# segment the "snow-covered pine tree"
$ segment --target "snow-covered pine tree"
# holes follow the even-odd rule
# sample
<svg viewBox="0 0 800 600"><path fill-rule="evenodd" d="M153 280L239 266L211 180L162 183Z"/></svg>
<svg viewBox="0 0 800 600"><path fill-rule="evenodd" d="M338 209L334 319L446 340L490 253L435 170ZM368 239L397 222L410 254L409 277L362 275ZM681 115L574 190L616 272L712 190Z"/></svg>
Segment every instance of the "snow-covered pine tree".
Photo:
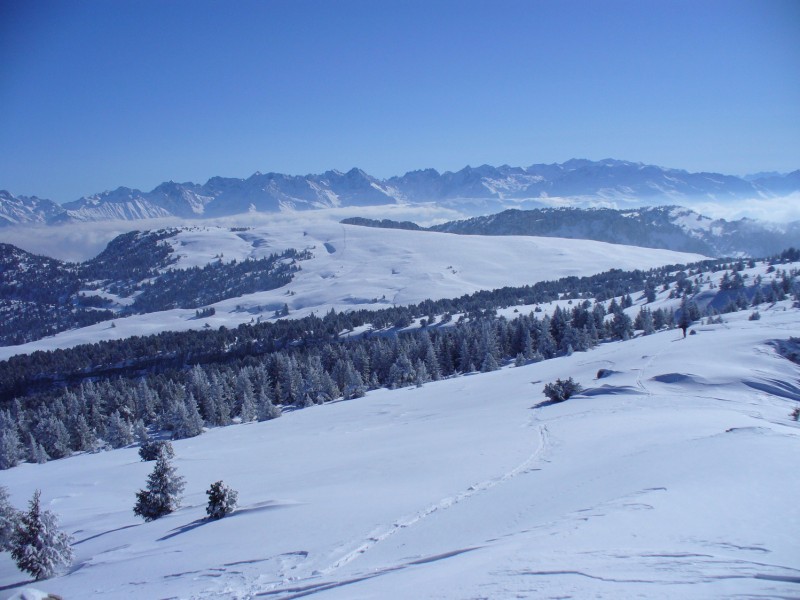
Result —
<svg viewBox="0 0 800 600"><path fill-rule="evenodd" d="M89 425L83 414L78 413L76 414L71 414L68 427L72 448L77 451L87 451L93 449L98 443L97 437Z"/></svg>
<svg viewBox="0 0 800 600"><path fill-rule="evenodd" d="M629 316L620 309L615 312L610 325L611 334L615 339L626 340L630 339L634 332L633 327L633 323Z"/></svg>
<svg viewBox="0 0 800 600"><path fill-rule="evenodd" d="M10 504L8 491L4 486L0 486L0 551L11 551L13 536L20 517L19 512Z"/></svg>
<svg viewBox="0 0 800 600"><path fill-rule="evenodd" d="M487 352L481 364L481 372L489 372L497 370L500 368L492 352Z"/></svg>
<svg viewBox="0 0 800 600"><path fill-rule="evenodd" d="M280 407L273 404L268 394L266 388L259 393L257 400L257 415L258 421L264 421L279 417L281 415L281 411Z"/></svg>
<svg viewBox="0 0 800 600"><path fill-rule="evenodd" d="M193 437L201 434L203 429L203 421L198 410L197 404L192 393L190 391L183 400L175 399L171 416L171 427L173 431L173 439L181 439Z"/></svg>
<svg viewBox="0 0 800 600"><path fill-rule="evenodd" d="M135 395L136 415L141 419L151 422L156 419L157 410L156 406L160 404L160 400L157 395L143 378L139 383L136 389Z"/></svg>
<svg viewBox="0 0 800 600"><path fill-rule="evenodd" d="M138 491L136 495L137 499L134 509L134 514L143 517L145 521L152 521L172 512L180 506L181 495L185 486L184 478L177 475L175 467L170 463L168 458L163 453L158 456L153 470L148 477L147 489Z"/></svg>
<svg viewBox="0 0 800 600"><path fill-rule="evenodd" d="M363 397L366 392L366 387L361 376L350 360L340 361L342 372L342 390L343 398L348 399Z"/></svg>
<svg viewBox="0 0 800 600"><path fill-rule="evenodd" d="M70 564L73 558L70 536L59 530L56 516L50 511L42 510L40 506L40 490L36 490L29 504L29 510L21 515L17 524L12 541L11 555L20 570L30 573L37 580L51 577L59 566Z"/></svg>
<svg viewBox="0 0 800 600"><path fill-rule="evenodd" d="M106 426L106 441L110 444L112 448L121 448L131 444L134 440L132 428L131 424L120 415L119 411L115 411L108 419Z"/></svg>
<svg viewBox="0 0 800 600"><path fill-rule="evenodd" d="M255 396L251 379L247 368L240 370L236 377L235 382L235 402L242 423L250 422L254 420L256 416L255 405Z"/></svg>
<svg viewBox="0 0 800 600"><path fill-rule="evenodd" d="M220 519L233 512L237 504L238 497L238 493L234 490L226 485L221 481L217 481L211 485L207 491L208 501L206 511L210 519Z"/></svg>
<svg viewBox="0 0 800 600"><path fill-rule="evenodd" d="M144 442L139 449L139 455L143 461L155 461L160 455L164 455L168 459L174 458L174 449L169 441L161 440L149 440Z"/></svg>
<svg viewBox="0 0 800 600"><path fill-rule="evenodd" d="M8 469L17 465L22 457L19 433L11 415L8 411L0 411L0 470Z"/></svg>
<svg viewBox="0 0 800 600"><path fill-rule="evenodd" d="M431 380L431 379L424 362L421 359L416 361L415 370L416 374L415 379L415 383L417 387L421 387L427 382Z"/></svg>
<svg viewBox="0 0 800 600"><path fill-rule="evenodd" d="M133 432L134 438L138 443L142 444L146 443L149 439L149 434L146 425L142 419L137 419L133 426Z"/></svg>
<svg viewBox="0 0 800 600"><path fill-rule="evenodd" d="M244 395L241 399L240 419L243 424L255 420L256 416L255 399L252 392Z"/></svg>
<svg viewBox="0 0 800 600"><path fill-rule="evenodd" d="M28 461L38 464L45 464L50 458L43 446L36 440L32 433L29 434L28 453Z"/></svg>
<svg viewBox="0 0 800 600"><path fill-rule="evenodd" d="M46 411L42 411L37 424L34 428L36 440L44 449L48 457L56 459L71 455L70 445L70 436L64 424L56 415Z"/></svg>
<svg viewBox="0 0 800 600"><path fill-rule="evenodd" d="M392 365L389 371L389 384L392 389L404 387L415 383L417 375L412 363L405 352L401 351Z"/></svg>

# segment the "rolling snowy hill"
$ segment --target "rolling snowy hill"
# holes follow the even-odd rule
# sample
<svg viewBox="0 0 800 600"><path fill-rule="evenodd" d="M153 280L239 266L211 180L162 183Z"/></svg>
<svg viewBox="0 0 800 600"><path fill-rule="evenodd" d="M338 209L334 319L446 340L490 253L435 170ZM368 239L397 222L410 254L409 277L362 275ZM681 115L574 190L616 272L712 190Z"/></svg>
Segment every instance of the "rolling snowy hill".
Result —
<svg viewBox="0 0 800 600"><path fill-rule="evenodd" d="M701 255L617 245L591 241L554 238L465 236L421 231L386 230L346 225L320 218L311 221L298 216L283 223L246 229L202 226L169 230L138 238L128 233L117 241L158 239L149 250L159 254L153 260L154 271L146 270L135 278L129 273L117 274L97 289L96 281L111 268L117 268L136 255L139 262L137 246L120 246L125 256L114 254L98 268L89 269L93 286L84 280L84 288L71 284L77 302L86 302L87 296L104 300L103 309L126 315L140 291L121 293L120 288L143 277L148 281L157 273L170 269L187 269L209 265L240 265L291 249L309 252L310 258L299 261L290 283L273 289L240 295L237 291L212 304L216 314L205 319L196 318L196 306L125 316L108 323L114 312L102 316L102 322L24 344L0 348L0 360L16 354L165 331L225 327L274 318L275 311L286 305L291 316L323 315L332 309L342 311L418 303L426 299L452 298L484 289L523 285L570 276L588 275L611 269L645 269L668 264L682 264L703 259ZM28 269L14 276L15 259L3 276L10 281L20 281ZM7 312L20 305L17 294L5 299ZM42 282L43 289L52 289L52 278Z"/></svg>
<svg viewBox="0 0 800 600"><path fill-rule="evenodd" d="M800 398L800 368L777 354L771 341L800 335L798 311L787 301L761 306L761 321L748 320L748 311L726 315L723 324L696 326L697 334L684 338L671 330L527 366L453 378L416 388L372 391L364 398L293 411L276 420L214 429L199 437L175 442L177 471L188 480L182 509L148 524L133 516L134 492L142 487L152 464L140 462L134 448L84 455L0 472L0 483L10 488L13 504L22 507L36 488L43 488L43 505L59 514L63 529L74 536L75 563L64 575L35 585L68 598L376 598L671 598L796 597L800 578L800 547L796 534L800 483L794 458L800 451L800 425L788 416ZM206 488L220 478L239 491L239 511L219 522L205 521ZM560 404L543 404L543 383L570 376L583 383L586 392ZM0 584L7 595L27 582L5 553L0 558Z"/></svg>

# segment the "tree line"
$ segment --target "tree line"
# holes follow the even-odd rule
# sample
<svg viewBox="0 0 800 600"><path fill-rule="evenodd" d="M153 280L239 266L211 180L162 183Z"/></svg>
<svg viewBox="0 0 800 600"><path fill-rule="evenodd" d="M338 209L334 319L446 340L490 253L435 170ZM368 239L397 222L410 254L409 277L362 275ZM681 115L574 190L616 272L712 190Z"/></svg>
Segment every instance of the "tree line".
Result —
<svg viewBox="0 0 800 600"><path fill-rule="evenodd" d="M236 353L219 353L219 360L189 364L183 359L159 369L136 369L104 377L85 377L72 384L57 386L4 401L0 413L0 468L9 468L22 461L42 462L79 452L146 442L154 436L166 433L176 439L199 435L204 428L279 417L285 407L300 407L363 396L369 389L406 387L474 371L490 372L510 362L520 365L586 350L605 340L625 340L632 336L636 327L646 335L662 328L687 325L702 315L685 291L680 311L650 308L646 303L633 321L623 310L634 303L629 292L607 303L582 299L555 308L551 315L540 316L535 310L509 319L498 317L490 304L456 318L450 313L431 315L417 307L408 314L424 314L425 326L405 332L396 329L348 338L322 332L338 332L349 316L331 312L326 319L285 320L262 329L269 332L293 325L306 337L284 337L269 341L269 351L251 352L259 340L251 337ZM673 282L661 284L663 290L687 289L687 279L695 289L703 280L703 271L682 269L672 273ZM234 333L254 332L253 326L223 332L233 347L241 342ZM796 273L780 273L797 298ZM160 338L156 336L139 340L146 349ZM312 324L321 330L303 329ZM611 279L620 280L618 272Z"/></svg>

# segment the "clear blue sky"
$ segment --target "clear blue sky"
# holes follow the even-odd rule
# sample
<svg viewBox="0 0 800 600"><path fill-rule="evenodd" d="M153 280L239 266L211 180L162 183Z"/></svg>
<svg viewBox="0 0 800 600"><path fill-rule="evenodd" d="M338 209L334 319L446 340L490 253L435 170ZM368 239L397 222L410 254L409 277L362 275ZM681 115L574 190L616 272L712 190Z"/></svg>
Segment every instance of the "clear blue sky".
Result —
<svg viewBox="0 0 800 600"><path fill-rule="evenodd" d="M457 170L468 164L519 165L612 157L679 168L739 174L765 170L789 171L800 168L800 3L794 0L716 1L484 1L304 0L266 1L100 0L94 1L0 0L0 189L64 201L122 185L148 190L165 180L202 182L214 175L246 177L258 170L302 174L357 167L381 178L419 168Z"/></svg>

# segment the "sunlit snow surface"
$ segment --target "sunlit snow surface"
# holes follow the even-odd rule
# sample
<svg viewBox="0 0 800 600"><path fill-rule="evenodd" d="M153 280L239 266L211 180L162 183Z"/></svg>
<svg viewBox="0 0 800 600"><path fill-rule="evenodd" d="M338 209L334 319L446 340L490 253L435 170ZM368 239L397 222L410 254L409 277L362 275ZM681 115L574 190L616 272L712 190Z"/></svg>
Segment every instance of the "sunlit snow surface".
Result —
<svg viewBox="0 0 800 600"><path fill-rule="evenodd" d="M16 354L173 330L227 327L273 318L275 311L287 304L292 318L354 309L377 309L415 303L428 299L452 298L484 289L518 286L564 277L590 275L614 268L629 270L702 260L700 255L563 238L467 236L416 231L381 229L343 225L319 215L309 218L285 216L282 221L238 232L226 227L201 226L185 229L169 241L180 258L174 267L181 268L204 265L217 260L228 261L262 257L291 248L310 251L313 258L299 262L301 269L291 283L278 289L226 300L213 305L217 314L207 319L195 319L195 310L179 309L125 318L101 323L20 346L0 347L0 361Z"/></svg>
<svg viewBox="0 0 800 600"><path fill-rule="evenodd" d="M199 437L175 442L177 468L188 481L182 509L151 524L133 516L134 498L152 468L131 448L0 471L14 504L22 509L36 488L43 489L43 504L58 514L63 528L74 536L76 561L66 575L32 585L5 553L0 556L0 599L29 584L69 598L399 598L736 598L800 596L800 560L797 458L800 454L800 426L788 417L800 397L799 368L774 353L769 341L800 335L800 315L786 302L762 306L760 321L747 321L750 311L725 316L724 325L696 326L697 334L682 340L678 330L601 346L591 351L533 365L427 384L421 389L371 391L365 398L291 412L272 422L213 429ZM201 228L181 233L174 242L183 266L257 257L290 247L311 249L314 255L288 287L217 304L211 326L232 326L262 316L286 302L295 316L364 306L373 308L564 276L695 260L691 255L550 238L483 238L360 228L319 221L238 232ZM65 333L21 350L204 325L191 311L169 311ZM239 491L240 510L213 524L204 520L207 487L219 478ZM544 383L572 375L589 390L561 405L540 406ZM675 306L660 293L657 306ZM600 368L616 372L596 381Z"/></svg>
<svg viewBox="0 0 800 600"><path fill-rule="evenodd" d="M75 562L68 574L35 585L68 598L318 598L322 599L495 598L790 598L800 596L800 474L800 425L788 416L800 396L800 368L775 354L769 340L800 336L800 316L788 301L761 308L761 321L748 321L749 310L725 316L724 325L696 325L697 334L683 339L676 329L532 365L426 384L423 388L373 391L364 398L293 411L274 421L214 429L197 438L175 442L177 470L188 480L183 509L149 524L132 513L135 491L143 486L153 463L141 463L133 448L14 468L0 473L15 505L24 506L35 488L42 488L43 505L59 514L63 528L75 537ZM220 478L239 491L240 510L219 522L205 522L206 488ZM544 383L571 375L589 390L561 404L540 406ZM6 554L0 555L0 584L8 595L27 581ZM600 368L616 372L596 381Z"/></svg>

